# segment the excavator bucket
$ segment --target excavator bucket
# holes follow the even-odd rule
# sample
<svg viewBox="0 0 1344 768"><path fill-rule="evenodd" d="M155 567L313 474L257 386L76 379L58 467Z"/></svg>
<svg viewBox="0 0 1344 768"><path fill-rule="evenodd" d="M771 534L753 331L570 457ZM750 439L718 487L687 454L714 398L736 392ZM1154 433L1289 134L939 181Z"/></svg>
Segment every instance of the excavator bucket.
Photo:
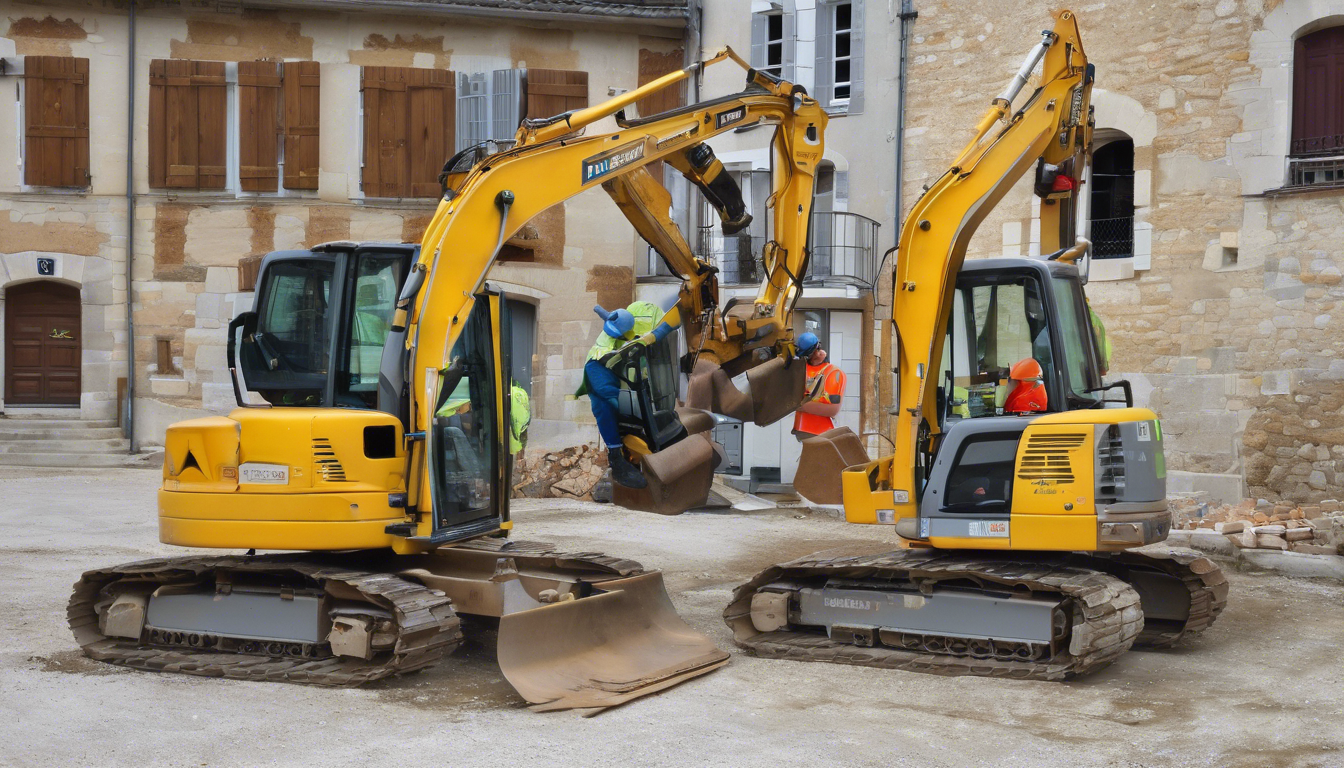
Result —
<svg viewBox="0 0 1344 768"><path fill-rule="evenodd" d="M772 424L795 411L802 402L805 394L806 366L802 361L781 357L776 357L747 371L748 392L737 389L730 377L716 364L706 360L698 361L689 381L687 393L687 404L693 408L698 408L762 426Z"/></svg>
<svg viewBox="0 0 1344 768"><path fill-rule="evenodd" d="M613 502L621 507L667 515L676 515L707 503L713 480L713 473L719 457L708 434L692 434L660 451L640 457L640 467L648 483L645 489L632 489L613 483Z"/></svg>
<svg viewBox="0 0 1344 768"><path fill-rule="evenodd" d="M860 437L847 427L839 427L802 441L799 463L793 484L795 491L811 502L819 504L841 504L843 500L842 493L842 473L848 467L867 463L869 459Z"/></svg>
<svg viewBox="0 0 1344 768"><path fill-rule="evenodd" d="M670 687L723 666L730 658L706 637L692 629L677 614L665 590L661 572L649 572L600 584L603 593L576 600L562 601L500 617L497 661L510 684L539 711L579 708L608 708Z"/></svg>

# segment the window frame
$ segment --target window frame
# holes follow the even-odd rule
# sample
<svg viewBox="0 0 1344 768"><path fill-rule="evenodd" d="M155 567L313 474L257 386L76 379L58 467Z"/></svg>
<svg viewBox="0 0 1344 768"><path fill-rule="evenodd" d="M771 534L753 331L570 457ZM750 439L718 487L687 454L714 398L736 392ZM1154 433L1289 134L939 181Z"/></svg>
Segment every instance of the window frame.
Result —
<svg viewBox="0 0 1344 768"><path fill-rule="evenodd" d="M827 108L832 109L843 109L848 113L854 82L853 53L853 3L849 0L841 2L829 3L822 6L830 19L826 29L830 37L830 88ZM847 93L841 98L837 93L842 84L839 78L839 66L842 61L848 65L848 78L842 82ZM839 10L842 6L848 8L850 13L849 25L843 31L839 27ZM838 55L840 35L847 37L849 52L843 56Z"/></svg>

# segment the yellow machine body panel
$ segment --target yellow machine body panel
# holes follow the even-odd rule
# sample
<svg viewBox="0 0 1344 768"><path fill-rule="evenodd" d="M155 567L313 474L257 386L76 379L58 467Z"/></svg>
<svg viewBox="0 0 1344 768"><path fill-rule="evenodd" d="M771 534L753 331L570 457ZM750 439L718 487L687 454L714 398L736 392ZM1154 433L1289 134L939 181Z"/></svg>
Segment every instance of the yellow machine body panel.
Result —
<svg viewBox="0 0 1344 768"><path fill-rule="evenodd" d="M213 417L180 422L169 427L165 441L164 483L159 493L160 541L190 547L324 550L371 549L395 546L404 540L384 533L386 525L404 521L404 508L390 506L390 495L404 493L405 456L400 421L387 414L372 410L312 408L238 408L227 417Z"/></svg>

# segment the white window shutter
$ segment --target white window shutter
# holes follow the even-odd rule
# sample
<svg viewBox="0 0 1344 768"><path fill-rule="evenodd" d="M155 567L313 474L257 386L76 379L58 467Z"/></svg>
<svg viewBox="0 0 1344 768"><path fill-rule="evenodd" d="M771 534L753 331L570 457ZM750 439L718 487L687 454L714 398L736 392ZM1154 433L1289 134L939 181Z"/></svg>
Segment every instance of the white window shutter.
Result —
<svg viewBox="0 0 1344 768"><path fill-rule="evenodd" d="M485 73L475 73L470 75L460 74L458 83L456 148L457 152L490 139L490 110L489 79Z"/></svg>
<svg viewBox="0 0 1344 768"><path fill-rule="evenodd" d="M814 76L815 80L813 96L824 109L828 106L832 98L834 75L834 65L832 60L834 41L834 9L832 5L818 4L816 13L815 36L815 57Z"/></svg>
<svg viewBox="0 0 1344 768"><path fill-rule="evenodd" d="M849 186L848 171L836 171L834 174L834 199L838 202L848 202L849 196Z"/></svg>
<svg viewBox="0 0 1344 768"><path fill-rule="evenodd" d="M751 28L751 44L750 63L753 68L760 69L765 66L766 58L766 41L768 33L768 18L763 14L753 14Z"/></svg>
<svg viewBox="0 0 1344 768"><path fill-rule="evenodd" d="M781 78L791 82L796 81L795 67L797 42L796 27L796 13L787 12L782 15L782 59Z"/></svg>
<svg viewBox="0 0 1344 768"><path fill-rule="evenodd" d="M522 83L524 70L518 69L495 70L492 74L491 107L491 138L498 142L511 142L515 136L523 114L523 101L526 97Z"/></svg>
<svg viewBox="0 0 1344 768"><path fill-rule="evenodd" d="M851 84L848 114L859 114L863 111L864 89L864 34L865 30L864 15L864 0L851 0Z"/></svg>

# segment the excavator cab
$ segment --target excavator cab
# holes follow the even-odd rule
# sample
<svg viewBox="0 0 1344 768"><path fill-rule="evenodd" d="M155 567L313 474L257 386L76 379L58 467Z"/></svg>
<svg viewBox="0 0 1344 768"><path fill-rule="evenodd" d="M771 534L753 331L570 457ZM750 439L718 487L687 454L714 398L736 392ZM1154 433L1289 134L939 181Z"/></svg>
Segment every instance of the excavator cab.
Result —
<svg viewBox="0 0 1344 768"><path fill-rule="evenodd" d="M613 484L613 501L623 507L672 515L706 504L715 471L722 458L722 449L713 442L709 434L716 420L706 411L677 405L678 371L674 336L670 335L649 346L634 344L623 348L619 362L612 369L620 382L618 425L626 451L640 467L649 485L644 489L632 489Z"/></svg>

